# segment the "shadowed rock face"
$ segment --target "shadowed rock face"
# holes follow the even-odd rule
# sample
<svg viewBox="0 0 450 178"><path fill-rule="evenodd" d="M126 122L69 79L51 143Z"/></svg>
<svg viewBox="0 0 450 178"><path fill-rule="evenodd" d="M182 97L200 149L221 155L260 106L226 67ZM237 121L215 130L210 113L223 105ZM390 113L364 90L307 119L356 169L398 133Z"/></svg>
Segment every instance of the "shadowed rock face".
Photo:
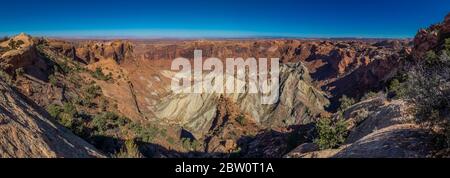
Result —
<svg viewBox="0 0 450 178"><path fill-rule="evenodd" d="M73 59L74 60L78 60L83 62L87 64L97 62L100 60L110 58L114 60L119 63L128 57L128 59L132 58L133 51L133 47L131 43L122 41L100 42L91 41L79 43L77 42L69 43L65 41L57 40L52 40L48 42L52 49Z"/></svg>
<svg viewBox="0 0 450 178"><path fill-rule="evenodd" d="M422 129L416 125L403 125L393 126L381 129L366 136L342 149L342 150L336 153L333 157L342 158L360 158L362 157L367 158L423 158L431 156L431 150L433 150L433 136L429 134L426 130Z"/></svg>
<svg viewBox="0 0 450 178"><path fill-rule="evenodd" d="M427 157L431 155L433 148L433 136L426 130L420 127L420 125L413 124L412 120L413 116L407 112L408 104L404 101L400 100L388 101L382 97L379 97L363 101L354 105L345 111L343 116L349 125L349 134L344 145L336 149L331 149L318 151L310 150L301 152L303 145L287 154L286 157L318 158L335 157L343 158L347 157L388 158L394 158Z"/></svg>
<svg viewBox="0 0 450 178"><path fill-rule="evenodd" d="M69 158L100 157L105 157L100 153L91 145L86 142L58 124L54 123L47 118L47 114L41 109L33 103L26 100L19 94L13 90L2 80L0 80L0 153L0 157L38 158L63 157Z"/></svg>

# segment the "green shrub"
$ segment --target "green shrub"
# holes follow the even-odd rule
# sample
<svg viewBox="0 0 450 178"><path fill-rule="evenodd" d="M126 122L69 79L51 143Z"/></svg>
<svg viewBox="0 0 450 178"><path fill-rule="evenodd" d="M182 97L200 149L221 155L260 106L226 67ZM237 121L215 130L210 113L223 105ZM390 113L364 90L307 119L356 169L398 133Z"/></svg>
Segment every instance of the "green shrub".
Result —
<svg viewBox="0 0 450 178"><path fill-rule="evenodd" d="M85 129L83 125L82 121L78 116L78 112L74 105L70 103L66 102L61 106L55 104L47 105L46 109L50 116L60 123L62 125L67 128L71 129L75 134L79 135L83 134L83 133Z"/></svg>
<svg viewBox="0 0 450 178"><path fill-rule="evenodd" d="M72 115L68 113L62 112L58 115L57 119L58 118L59 123L67 128L72 128L74 123L74 119L73 115Z"/></svg>
<svg viewBox="0 0 450 178"><path fill-rule="evenodd" d="M9 74L4 71L0 69L0 78L6 82L7 84L11 85L13 80L12 79L12 78Z"/></svg>
<svg viewBox="0 0 450 178"><path fill-rule="evenodd" d="M23 76L25 72L25 69L21 67L22 68L17 68L15 71L16 75L19 76Z"/></svg>
<svg viewBox="0 0 450 178"><path fill-rule="evenodd" d="M134 123L134 122L129 125L129 129L133 132L138 140L141 141L149 143L151 142L161 133L159 129L156 125L150 124L142 125L138 123Z"/></svg>
<svg viewBox="0 0 450 178"><path fill-rule="evenodd" d="M82 72L87 70L82 66L81 66L79 62L75 62L74 65L73 70L78 72Z"/></svg>
<svg viewBox="0 0 450 178"><path fill-rule="evenodd" d="M347 133L347 125L344 120L339 119L338 121L334 122L329 118L322 118L316 123L318 135L318 139L317 137L314 142L318 145L320 149L326 149L335 148L339 146L343 143L344 143Z"/></svg>
<svg viewBox="0 0 450 178"><path fill-rule="evenodd" d="M75 116L77 114L77 110L73 104L68 102L67 102L63 104L63 111L66 113L70 114L71 116Z"/></svg>
<svg viewBox="0 0 450 178"><path fill-rule="evenodd" d="M168 143L173 145L174 143L175 145L175 141L174 138L170 137L168 137L167 140Z"/></svg>
<svg viewBox="0 0 450 178"><path fill-rule="evenodd" d="M70 73L72 69L71 70L71 66L70 68L69 65L67 61L63 61L63 62L58 63L58 69L60 69L59 71L64 74L66 74Z"/></svg>
<svg viewBox="0 0 450 178"><path fill-rule="evenodd" d="M108 130L114 129L125 126L129 123L129 119L118 115L112 112L105 112L95 116L91 123L92 123L92 126L96 129L98 133L103 133L107 131Z"/></svg>
<svg viewBox="0 0 450 178"><path fill-rule="evenodd" d="M107 81L111 79L112 79L112 74L110 73L107 75L106 75L103 73L101 68L99 67L97 67L95 71L91 73L92 77L93 77L99 80Z"/></svg>
<svg viewBox="0 0 450 178"><path fill-rule="evenodd" d="M438 57L434 51L431 50L425 53L425 59L427 63L427 64L431 65L437 61L438 59Z"/></svg>
<svg viewBox="0 0 450 178"><path fill-rule="evenodd" d="M136 143L132 140L126 140L121 150L112 157L119 158L144 158L144 157L139 150L139 149Z"/></svg>
<svg viewBox="0 0 450 178"><path fill-rule="evenodd" d="M240 158L242 157L242 153L240 152L242 152L242 148L240 147L236 148L238 149L232 151L229 155L229 158Z"/></svg>
<svg viewBox="0 0 450 178"><path fill-rule="evenodd" d="M405 83L401 83L398 79L394 79L390 82L389 87L389 92L392 92L395 96L395 98L404 98L407 92L407 87Z"/></svg>
<svg viewBox="0 0 450 178"><path fill-rule="evenodd" d="M48 113L49 113L52 118L57 118L60 113L62 112L62 108L59 106L55 104L51 104L47 106L46 109Z"/></svg>
<svg viewBox="0 0 450 178"><path fill-rule="evenodd" d="M343 95L339 100L340 102L340 106L339 110L343 111L347 109L351 106L356 103L354 99L346 96L347 95Z"/></svg>
<svg viewBox="0 0 450 178"><path fill-rule="evenodd" d="M70 74L68 77L68 81L76 86L74 87L78 87L77 88L81 86L80 80L81 81L82 81L81 77L77 75L73 74Z"/></svg>
<svg viewBox="0 0 450 178"><path fill-rule="evenodd" d="M10 48L11 49L17 49L22 45L25 43L21 40L16 41L12 40L10 40L8 44L8 45Z"/></svg>
<svg viewBox="0 0 450 178"><path fill-rule="evenodd" d="M53 86L57 86L58 81L55 75L51 74L53 75L49 75L48 80L49 78L49 83Z"/></svg>
<svg viewBox="0 0 450 178"><path fill-rule="evenodd" d="M370 91L364 95L361 99L362 101L365 100L366 100L378 97L379 95L379 94L375 92Z"/></svg>
<svg viewBox="0 0 450 178"><path fill-rule="evenodd" d="M103 97L100 97L99 102L99 107L102 111L106 111L108 108L109 103L108 100Z"/></svg>
<svg viewBox="0 0 450 178"><path fill-rule="evenodd" d="M416 122L429 127L438 135L435 137L442 137L447 148L450 146L450 134L445 134L450 132L450 121L449 117L450 109L450 48L450 38L446 38L443 44L434 49L443 49L440 51L428 51L424 57L423 62L412 68L408 71L408 79L405 83L407 89L405 98L414 104L415 118Z"/></svg>
<svg viewBox="0 0 450 178"><path fill-rule="evenodd" d="M444 50L446 50L446 52L450 52L450 38L448 38L444 40Z"/></svg>
<svg viewBox="0 0 450 178"><path fill-rule="evenodd" d="M240 115L236 118L236 120L239 124L239 125L243 126L247 124L247 122L245 116L242 114Z"/></svg>
<svg viewBox="0 0 450 178"><path fill-rule="evenodd" d="M187 149L185 150L193 151L198 150L196 149L200 148L201 144L196 140L187 138L182 138L181 140L183 148Z"/></svg>
<svg viewBox="0 0 450 178"><path fill-rule="evenodd" d="M84 91L86 95L87 99L93 99L98 97L102 95L102 91L100 87L96 85L93 84L88 86L84 89Z"/></svg>
<svg viewBox="0 0 450 178"><path fill-rule="evenodd" d="M18 40L16 44L16 45L20 47L20 46L24 44L25 43L21 40Z"/></svg>

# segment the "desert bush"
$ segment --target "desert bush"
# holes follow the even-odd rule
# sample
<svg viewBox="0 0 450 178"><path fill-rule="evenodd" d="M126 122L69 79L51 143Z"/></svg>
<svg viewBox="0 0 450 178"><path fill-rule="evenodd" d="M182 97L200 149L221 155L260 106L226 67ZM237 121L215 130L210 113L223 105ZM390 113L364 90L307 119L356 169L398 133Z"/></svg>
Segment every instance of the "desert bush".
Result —
<svg viewBox="0 0 450 178"><path fill-rule="evenodd" d="M378 97L380 94L375 92L370 91L364 95L361 99L361 101L362 101Z"/></svg>
<svg viewBox="0 0 450 178"><path fill-rule="evenodd" d="M25 43L21 40L16 41L12 40L10 40L8 44L8 45L10 48L11 49L17 49L22 45Z"/></svg>
<svg viewBox="0 0 450 178"><path fill-rule="evenodd" d="M78 112L76 108L72 103L67 102L60 106L55 104L51 104L46 107L46 109L50 116L56 120L59 123L65 127L71 130L77 135L85 137L86 133L85 133L87 129L84 124L82 118L79 118L79 116Z"/></svg>
<svg viewBox="0 0 450 178"><path fill-rule="evenodd" d="M438 61L438 57L436 53L432 50L431 50L425 53L425 60L428 65L432 65L436 62Z"/></svg>
<svg viewBox="0 0 450 178"><path fill-rule="evenodd" d="M84 91L86 95L86 97L88 100L96 98L102 95L102 91L100 87L94 84L90 84L92 85L88 85L84 90Z"/></svg>
<svg viewBox="0 0 450 178"><path fill-rule="evenodd" d="M81 85L80 81L82 81L81 77L78 75L74 74L70 74L69 76L68 74L68 81L74 85L74 86L78 88L82 86Z"/></svg>
<svg viewBox="0 0 450 178"><path fill-rule="evenodd" d="M56 120L62 125L67 128L71 128L73 125L73 116L74 116L72 108L69 106L65 104L65 106L63 107L53 104L50 105L46 107L47 111L50 115L52 117Z"/></svg>
<svg viewBox="0 0 450 178"><path fill-rule="evenodd" d="M70 73L72 70L72 69L69 65L67 61L62 61L64 62L59 62L58 64L58 68L61 73L66 74Z"/></svg>
<svg viewBox="0 0 450 178"><path fill-rule="evenodd" d="M245 116L242 114L241 114L236 118L236 122L237 121L239 125L243 126L247 124Z"/></svg>
<svg viewBox="0 0 450 178"><path fill-rule="evenodd" d="M144 157L139 150L138 145L133 141L135 140L126 140L124 144L120 151L113 156L113 157L118 158L144 158Z"/></svg>
<svg viewBox="0 0 450 178"><path fill-rule="evenodd" d="M53 75L49 75L48 77L49 83L53 86L57 86L58 81L55 75L51 74Z"/></svg>
<svg viewBox="0 0 450 178"><path fill-rule="evenodd" d="M99 105L99 107L102 111L106 111L108 108L109 103L107 99L104 97L100 97L98 107Z"/></svg>
<svg viewBox="0 0 450 178"><path fill-rule="evenodd" d="M23 45L25 43L21 40L18 40L16 43L16 45L20 47L20 45Z"/></svg>
<svg viewBox="0 0 450 178"><path fill-rule="evenodd" d="M407 90L407 87L405 83L401 83L398 79L394 79L390 81L389 88L388 88L390 93L394 94L394 97L397 98L404 98L406 94Z"/></svg>
<svg viewBox="0 0 450 178"><path fill-rule="evenodd" d="M317 137L314 142L318 145L320 149L326 149L335 148L339 146L343 143L344 143L347 133L347 125L344 120L340 119L336 121L331 120L333 119L327 118L322 118L316 123L318 135L318 139Z"/></svg>
<svg viewBox="0 0 450 178"><path fill-rule="evenodd" d="M450 99L450 57L444 51L434 62L432 66L427 64L420 66L409 72L409 79L407 84L408 86L407 91L408 99L412 100L416 104L417 114L417 118L419 122L425 121L436 122L441 122L441 117L429 117L438 113L441 115L448 111L449 107Z"/></svg>
<svg viewBox="0 0 450 178"><path fill-rule="evenodd" d="M73 63L74 65L73 70L78 72L82 72L86 71L86 68L82 67L84 66L81 66L79 62L75 62Z"/></svg>
<svg viewBox="0 0 450 178"><path fill-rule="evenodd" d="M63 104L63 110L64 112L69 114L73 116L75 116L77 114L77 110L73 104L68 102L67 102Z"/></svg>
<svg viewBox="0 0 450 178"><path fill-rule="evenodd" d="M450 143L450 136L447 134L450 129L449 125L450 122L448 114L450 113L450 58L449 54L450 44L450 38L445 40L443 48L436 48L443 50L439 51L428 51L422 61L408 72L408 79L406 82L406 99L415 105L414 109L416 116L416 122L420 123L423 125L429 126L435 130L438 135L444 136L445 143ZM446 144L447 148L450 144Z"/></svg>
<svg viewBox="0 0 450 178"><path fill-rule="evenodd" d="M193 151L197 150L201 145L197 140L188 138L183 138L181 139L182 145L182 147L186 149L186 150Z"/></svg>
<svg viewBox="0 0 450 178"><path fill-rule="evenodd" d="M112 112L104 112L94 117L91 123L93 127L97 130L98 133L103 133L107 131L108 130L114 129L125 126L130 122L129 119L118 115Z"/></svg>
<svg viewBox="0 0 450 178"><path fill-rule="evenodd" d="M18 76L23 76L25 72L25 69L21 67L22 68L18 68L15 70L15 74Z"/></svg>
<svg viewBox="0 0 450 178"><path fill-rule="evenodd" d="M152 142L160 133L160 131L158 127L152 124L141 125L141 124L132 122L129 126L130 130L135 134L137 140L149 143L150 142Z"/></svg>
<svg viewBox="0 0 450 178"><path fill-rule="evenodd" d="M6 82L7 84L11 85L13 80L11 76L7 73L4 71L0 69L0 78Z"/></svg>
<svg viewBox="0 0 450 178"><path fill-rule="evenodd" d="M90 108L94 108L96 105L95 103L90 100L92 99L81 97L74 97L76 98L72 98L72 102L78 105Z"/></svg>
<svg viewBox="0 0 450 178"><path fill-rule="evenodd" d="M173 137L168 137L167 140L168 143L173 145L174 143L175 145L175 141Z"/></svg>
<svg viewBox="0 0 450 178"><path fill-rule="evenodd" d="M51 104L47 106L46 109L49 114L52 118L54 118L58 117L58 115L62 112L62 108L59 106L55 104Z"/></svg>
<svg viewBox="0 0 450 178"><path fill-rule="evenodd" d="M449 51L450 53L450 38L448 38L444 40L444 46L443 44L444 48L444 49L448 55Z"/></svg>
<svg viewBox="0 0 450 178"><path fill-rule="evenodd" d="M112 79L112 74L110 73L107 75L105 75L100 67L97 67L94 72L91 72L92 77L93 77L99 80L107 81L111 79Z"/></svg>
<svg viewBox="0 0 450 178"><path fill-rule="evenodd" d="M77 117L77 111L75 107L72 103L67 102L63 104L62 111L57 117L60 123L64 126L68 128L72 128L74 127L76 122L77 122L75 118Z"/></svg>
<svg viewBox="0 0 450 178"><path fill-rule="evenodd" d="M347 95L343 95L339 100L340 101L340 105L339 110L343 111L347 109L351 106L356 103L354 99L346 96Z"/></svg>

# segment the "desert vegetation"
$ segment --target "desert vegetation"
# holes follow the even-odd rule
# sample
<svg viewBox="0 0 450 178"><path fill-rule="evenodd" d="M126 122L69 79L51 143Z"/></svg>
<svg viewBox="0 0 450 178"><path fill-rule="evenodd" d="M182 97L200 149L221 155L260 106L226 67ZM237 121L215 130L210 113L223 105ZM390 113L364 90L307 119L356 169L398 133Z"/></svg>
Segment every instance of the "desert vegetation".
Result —
<svg viewBox="0 0 450 178"><path fill-rule="evenodd" d="M330 118L322 118L316 123L318 135L314 142L318 145L320 149L328 149L335 148L341 145L345 141L347 133L347 125L344 120L337 118L339 119L334 120Z"/></svg>
<svg viewBox="0 0 450 178"><path fill-rule="evenodd" d="M450 38L442 39L443 44L435 49L427 52L425 58L420 63L420 64L408 73L408 78L404 83L406 90L405 98L415 104L416 121L423 124L428 125L439 135L443 136L443 146L449 148L450 146L450 117L449 119L450 106Z"/></svg>

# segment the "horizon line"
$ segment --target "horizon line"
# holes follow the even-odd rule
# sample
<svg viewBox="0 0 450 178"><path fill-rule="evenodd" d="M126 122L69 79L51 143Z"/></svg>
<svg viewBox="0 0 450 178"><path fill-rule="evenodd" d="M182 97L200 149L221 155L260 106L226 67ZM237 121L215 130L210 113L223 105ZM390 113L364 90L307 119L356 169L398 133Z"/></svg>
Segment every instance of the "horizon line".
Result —
<svg viewBox="0 0 450 178"><path fill-rule="evenodd" d="M228 39L263 38L309 39L340 39L344 38L359 39L409 39L414 38L415 34L352 34L314 34L292 33L263 32L223 30L194 30L172 29L130 29L128 30L73 30L51 31L53 30L45 31L10 31L0 32L0 36L14 36L18 34L23 33L35 36L53 38L63 38L84 39L82 38L90 39L94 38L101 39Z"/></svg>

